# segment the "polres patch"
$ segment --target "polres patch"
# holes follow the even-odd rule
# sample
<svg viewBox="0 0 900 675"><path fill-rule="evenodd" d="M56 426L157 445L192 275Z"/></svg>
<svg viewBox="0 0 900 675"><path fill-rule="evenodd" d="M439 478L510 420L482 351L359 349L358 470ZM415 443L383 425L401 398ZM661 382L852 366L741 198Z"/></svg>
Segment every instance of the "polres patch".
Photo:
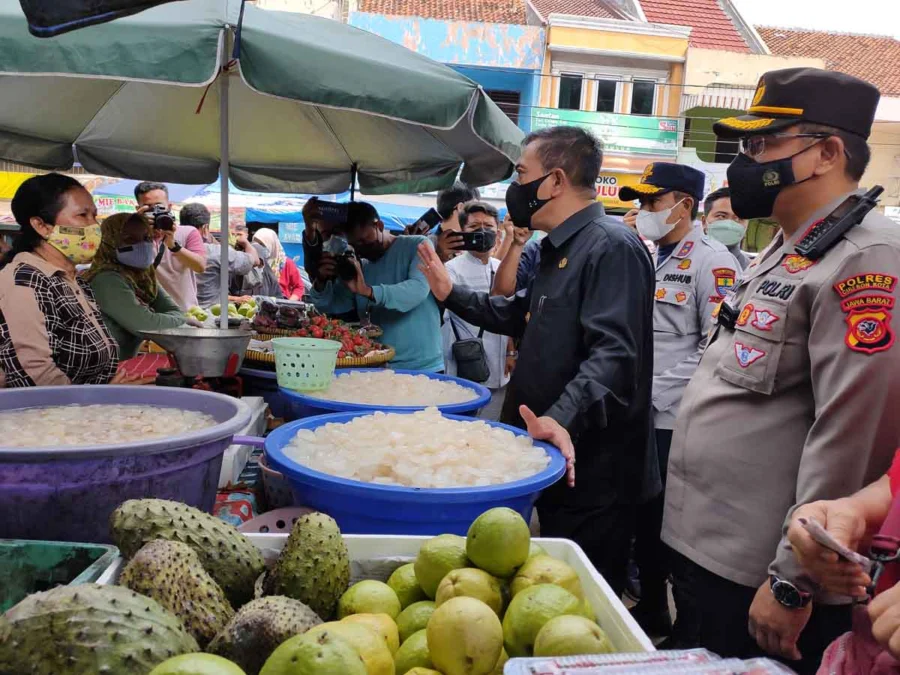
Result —
<svg viewBox="0 0 900 675"><path fill-rule="evenodd" d="M891 312L885 309L873 308L850 311L846 317L848 331L844 341L851 350L867 354L872 354L890 349L895 340L895 335L890 324L892 317Z"/></svg>
<svg viewBox="0 0 900 675"><path fill-rule="evenodd" d="M866 273L849 277L836 283L832 286L842 299L854 294L869 290L875 290L889 293L893 293L897 282L897 278L888 274L880 273Z"/></svg>

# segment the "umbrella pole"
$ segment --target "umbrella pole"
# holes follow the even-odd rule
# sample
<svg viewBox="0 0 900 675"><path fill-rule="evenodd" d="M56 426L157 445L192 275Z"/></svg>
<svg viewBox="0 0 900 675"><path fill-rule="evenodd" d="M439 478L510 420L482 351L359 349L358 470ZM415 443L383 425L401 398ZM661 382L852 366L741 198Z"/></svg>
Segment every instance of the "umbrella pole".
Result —
<svg viewBox="0 0 900 675"><path fill-rule="evenodd" d="M221 246L220 269L220 326L223 330L228 328L228 317L229 245L229 182L229 92L228 69L226 64L219 78L220 151L220 179L221 183L220 196L221 200L220 235Z"/></svg>

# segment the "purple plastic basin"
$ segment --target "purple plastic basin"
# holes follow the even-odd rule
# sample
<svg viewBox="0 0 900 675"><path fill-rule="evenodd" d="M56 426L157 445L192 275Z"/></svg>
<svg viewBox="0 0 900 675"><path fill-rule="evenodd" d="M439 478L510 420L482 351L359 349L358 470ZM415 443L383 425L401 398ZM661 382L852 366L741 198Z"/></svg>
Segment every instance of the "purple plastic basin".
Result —
<svg viewBox="0 0 900 675"><path fill-rule="evenodd" d="M0 447L0 539L8 538L107 543L111 541L108 529L109 514L126 499L149 497L176 500L210 513L213 509L223 455L235 433L247 426L251 416L248 406L239 400L218 394L190 389L147 386L106 386L43 387L0 390L0 412L17 409L65 405L114 404L154 406L197 411L211 415L218 422L215 426L188 434L122 444L39 448Z"/></svg>

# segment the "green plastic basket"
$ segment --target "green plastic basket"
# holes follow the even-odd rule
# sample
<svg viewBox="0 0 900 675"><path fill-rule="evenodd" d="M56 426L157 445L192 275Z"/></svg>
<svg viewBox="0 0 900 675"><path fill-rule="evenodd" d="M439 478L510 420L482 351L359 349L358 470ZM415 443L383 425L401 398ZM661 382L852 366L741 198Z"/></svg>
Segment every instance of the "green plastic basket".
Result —
<svg viewBox="0 0 900 675"><path fill-rule="evenodd" d="M330 385L335 370L338 352L341 348L341 343L331 340L308 338L276 338L271 341L274 347L277 382L280 387L298 391L317 391L325 389Z"/></svg>
<svg viewBox="0 0 900 675"><path fill-rule="evenodd" d="M117 559L119 552L115 546L95 544L31 540L0 540L0 615L32 593L48 590L61 585L74 585L93 582Z"/></svg>

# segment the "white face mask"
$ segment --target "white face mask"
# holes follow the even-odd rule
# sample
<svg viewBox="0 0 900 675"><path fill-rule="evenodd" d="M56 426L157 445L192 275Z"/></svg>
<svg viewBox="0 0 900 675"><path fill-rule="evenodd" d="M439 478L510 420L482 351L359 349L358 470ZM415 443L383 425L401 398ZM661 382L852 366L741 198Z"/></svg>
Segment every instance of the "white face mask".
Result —
<svg viewBox="0 0 900 675"><path fill-rule="evenodd" d="M637 214L636 226L638 231L641 236L653 242L657 242L669 234L675 227L678 221L671 223L667 222L675 207L682 203L683 199L671 207L662 211L653 212L642 210Z"/></svg>

